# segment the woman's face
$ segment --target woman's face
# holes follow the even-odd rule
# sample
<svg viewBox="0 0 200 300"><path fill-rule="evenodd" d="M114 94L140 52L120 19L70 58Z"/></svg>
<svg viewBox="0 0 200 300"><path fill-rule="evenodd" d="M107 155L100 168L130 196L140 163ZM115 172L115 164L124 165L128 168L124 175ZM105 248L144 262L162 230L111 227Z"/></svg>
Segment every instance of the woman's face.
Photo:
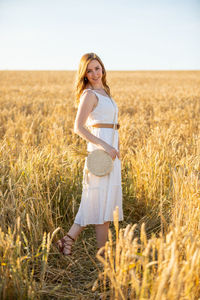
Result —
<svg viewBox="0 0 200 300"><path fill-rule="evenodd" d="M88 64L85 76L85 78L86 76L89 82L92 86L97 86L97 85L102 83L101 78L102 80L102 67L98 60L93 60Z"/></svg>

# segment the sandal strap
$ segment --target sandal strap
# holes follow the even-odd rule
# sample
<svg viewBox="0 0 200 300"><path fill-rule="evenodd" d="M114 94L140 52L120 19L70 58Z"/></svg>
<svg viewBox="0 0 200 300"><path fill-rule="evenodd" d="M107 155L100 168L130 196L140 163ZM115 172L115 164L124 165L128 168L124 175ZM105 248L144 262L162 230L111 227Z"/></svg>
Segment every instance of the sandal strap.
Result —
<svg viewBox="0 0 200 300"><path fill-rule="evenodd" d="M57 244L58 247L60 252L63 253L64 249L68 249L66 250L70 251L70 252L66 255L71 255L71 253L70 249L71 250L72 245L69 241L68 239L68 241L64 238L66 237L64 237L60 239ZM75 241L75 239L68 234L65 235L72 240L74 243Z"/></svg>
<svg viewBox="0 0 200 300"><path fill-rule="evenodd" d="M67 236L72 240L75 242L75 239L68 234L65 235Z"/></svg>

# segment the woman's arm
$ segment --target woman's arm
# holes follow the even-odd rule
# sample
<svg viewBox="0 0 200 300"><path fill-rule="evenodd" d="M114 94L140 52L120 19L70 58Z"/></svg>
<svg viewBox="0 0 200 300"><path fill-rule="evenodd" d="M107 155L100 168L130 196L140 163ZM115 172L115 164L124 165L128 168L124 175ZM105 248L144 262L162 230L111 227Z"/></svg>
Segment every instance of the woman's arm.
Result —
<svg viewBox="0 0 200 300"><path fill-rule="evenodd" d="M89 91L85 93L85 94L81 99L75 120L74 127L74 132L84 139L88 142L90 142L98 146L102 149L109 153L112 158L115 159L116 155L118 156L118 151L114 148L105 142L101 139L97 137L90 132L85 127L86 122L89 115L92 111L96 105L98 100L97 99L95 94Z"/></svg>

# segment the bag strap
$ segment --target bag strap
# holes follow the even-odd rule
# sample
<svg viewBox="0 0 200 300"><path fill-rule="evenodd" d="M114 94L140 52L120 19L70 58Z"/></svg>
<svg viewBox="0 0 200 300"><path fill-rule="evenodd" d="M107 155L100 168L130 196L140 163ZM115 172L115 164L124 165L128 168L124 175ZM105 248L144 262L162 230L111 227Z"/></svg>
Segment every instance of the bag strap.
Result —
<svg viewBox="0 0 200 300"><path fill-rule="evenodd" d="M113 122L114 126L113 127L112 140L112 144L111 144L113 147L114 141L115 131L117 126L116 121L116 108L111 97L110 98L112 103L115 110Z"/></svg>

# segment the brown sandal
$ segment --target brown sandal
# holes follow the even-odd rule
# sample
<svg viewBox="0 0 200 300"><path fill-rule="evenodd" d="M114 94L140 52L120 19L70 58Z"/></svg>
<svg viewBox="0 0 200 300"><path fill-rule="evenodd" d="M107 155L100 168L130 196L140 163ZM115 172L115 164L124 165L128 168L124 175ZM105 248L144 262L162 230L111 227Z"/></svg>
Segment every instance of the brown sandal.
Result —
<svg viewBox="0 0 200 300"><path fill-rule="evenodd" d="M65 234L67 235L65 236L56 243L58 249L63 255L67 256L72 255L71 250L71 246L72 248L73 243L69 243L69 242L71 239L74 243L75 241L74 237L73 239L69 234ZM64 250L65 250L65 249L69 251L70 252L66 254ZM68 239L66 239L66 237L70 238L70 240Z"/></svg>

